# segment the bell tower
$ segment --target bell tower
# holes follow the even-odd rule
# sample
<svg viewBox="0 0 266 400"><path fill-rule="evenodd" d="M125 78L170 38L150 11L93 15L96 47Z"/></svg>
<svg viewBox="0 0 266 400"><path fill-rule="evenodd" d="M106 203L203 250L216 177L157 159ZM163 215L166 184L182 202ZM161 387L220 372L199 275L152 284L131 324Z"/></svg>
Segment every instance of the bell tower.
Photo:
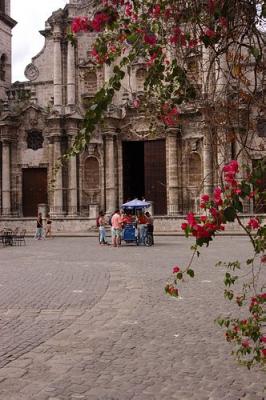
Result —
<svg viewBox="0 0 266 400"><path fill-rule="evenodd" d="M12 30L16 23L17 22L10 17L10 0L0 0L0 100L6 100L6 89L10 88L11 82L11 50Z"/></svg>

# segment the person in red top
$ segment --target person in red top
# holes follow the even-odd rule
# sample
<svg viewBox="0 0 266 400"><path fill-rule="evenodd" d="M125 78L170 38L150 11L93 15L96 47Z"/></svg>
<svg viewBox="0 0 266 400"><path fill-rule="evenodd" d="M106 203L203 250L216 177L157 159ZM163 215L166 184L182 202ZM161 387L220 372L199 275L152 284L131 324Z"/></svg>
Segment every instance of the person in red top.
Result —
<svg viewBox="0 0 266 400"><path fill-rule="evenodd" d="M129 224L133 223L133 218L131 214L127 213L125 213L122 218L123 225Z"/></svg>
<svg viewBox="0 0 266 400"><path fill-rule="evenodd" d="M140 244L144 244L144 240L145 232L147 221L148 221L146 216L144 215L143 211L139 211L137 217L137 222L138 230L139 234Z"/></svg>
<svg viewBox="0 0 266 400"><path fill-rule="evenodd" d="M115 247L119 247L121 244L122 223L122 219L120 214L120 210L116 210L112 217L111 221L112 227L112 236L113 246Z"/></svg>

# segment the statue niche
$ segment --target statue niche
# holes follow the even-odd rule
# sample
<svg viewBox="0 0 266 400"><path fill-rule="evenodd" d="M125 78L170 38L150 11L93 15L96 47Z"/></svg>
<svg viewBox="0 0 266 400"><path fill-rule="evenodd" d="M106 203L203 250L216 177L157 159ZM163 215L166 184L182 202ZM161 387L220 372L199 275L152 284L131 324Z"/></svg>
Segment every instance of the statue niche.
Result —
<svg viewBox="0 0 266 400"><path fill-rule="evenodd" d="M99 163L96 157L92 156L86 158L84 165L84 169L83 190L83 195L84 201L87 205L90 204L99 204L100 200L100 176Z"/></svg>

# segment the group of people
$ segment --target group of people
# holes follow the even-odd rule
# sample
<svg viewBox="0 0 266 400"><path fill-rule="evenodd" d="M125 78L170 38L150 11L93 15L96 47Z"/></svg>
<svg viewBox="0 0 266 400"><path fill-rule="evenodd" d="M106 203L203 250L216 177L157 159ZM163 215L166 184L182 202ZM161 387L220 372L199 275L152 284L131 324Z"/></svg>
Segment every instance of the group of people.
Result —
<svg viewBox="0 0 266 400"><path fill-rule="evenodd" d="M37 220L36 230L35 237L36 240L40 240L46 238L51 238L52 234L51 229L52 221L48 213L46 220L45 231L44 229L43 222L42 213L38 213Z"/></svg>
<svg viewBox="0 0 266 400"><path fill-rule="evenodd" d="M106 238L106 226L107 224L111 225L112 244L114 247L118 247L121 245L121 241L123 229L125 225L134 223L138 231L138 235L140 244L144 244L145 231L147 230L151 235L153 241L153 218L149 212L143 212L142 210L138 210L136 215L132 215L130 212L126 212L122 210L117 209L111 216L108 222L103 211L99 212L99 216L97 219L97 225L99 229L99 241L100 245L108 244Z"/></svg>

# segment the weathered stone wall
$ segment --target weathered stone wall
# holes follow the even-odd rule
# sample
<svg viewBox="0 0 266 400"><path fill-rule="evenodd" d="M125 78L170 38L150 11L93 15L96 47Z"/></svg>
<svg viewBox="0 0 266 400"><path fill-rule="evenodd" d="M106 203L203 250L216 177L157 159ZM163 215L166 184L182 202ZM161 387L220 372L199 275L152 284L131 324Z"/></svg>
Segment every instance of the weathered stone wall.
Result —
<svg viewBox="0 0 266 400"><path fill-rule="evenodd" d="M0 18L0 57L5 56L5 68L4 66L5 74L5 78L4 80L0 79L0 99L6 99L6 90L10 87L11 83L11 30Z"/></svg>

